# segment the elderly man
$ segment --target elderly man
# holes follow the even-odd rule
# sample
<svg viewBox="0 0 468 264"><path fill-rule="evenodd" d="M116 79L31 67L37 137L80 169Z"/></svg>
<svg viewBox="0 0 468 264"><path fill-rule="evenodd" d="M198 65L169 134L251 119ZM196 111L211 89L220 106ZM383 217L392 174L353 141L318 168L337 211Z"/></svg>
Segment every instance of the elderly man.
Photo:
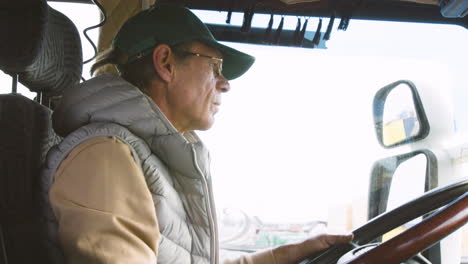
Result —
<svg viewBox="0 0 468 264"><path fill-rule="evenodd" d="M218 43L200 20L186 8L163 5L156 5L128 20L116 35L111 49L98 59L93 69L111 63L118 67L121 77L105 73L67 91L53 117L55 130L66 139L49 153L47 172L55 176L49 196L59 225L59 235L68 263L219 263L218 236L207 150L193 131L210 129L221 102L221 95L230 89L228 80L237 78L247 71L254 61L253 57ZM287 245L245 256L235 260L225 260L224 263L297 263L307 256L336 243L348 242L352 235L322 235L296 244Z"/></svg>

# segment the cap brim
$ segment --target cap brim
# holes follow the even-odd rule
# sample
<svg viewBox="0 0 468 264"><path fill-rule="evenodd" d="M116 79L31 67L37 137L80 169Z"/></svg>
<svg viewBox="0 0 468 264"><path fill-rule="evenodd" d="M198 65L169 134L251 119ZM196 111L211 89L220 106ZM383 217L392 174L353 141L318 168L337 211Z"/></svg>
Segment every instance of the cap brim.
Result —
<svg viewBox="0 0 468 264"><path fill-rule="evenodd" d="M237 78L244 74L251 67L255 60L256 59L252 56L232 48L219 43L217 42L209 41L207 44L219 50L223 55L223 68L222 73L225 78L229 80L232 80Z"/></svg>

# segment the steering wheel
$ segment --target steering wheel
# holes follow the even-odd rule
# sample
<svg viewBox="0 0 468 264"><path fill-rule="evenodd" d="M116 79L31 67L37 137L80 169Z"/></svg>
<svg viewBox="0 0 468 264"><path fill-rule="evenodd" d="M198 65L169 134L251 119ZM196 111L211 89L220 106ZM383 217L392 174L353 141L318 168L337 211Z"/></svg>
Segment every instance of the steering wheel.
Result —
<svg viewBox="0 0 468 264"><path fill-rule="evenodd" d="M364 245L399 226L409 221L426 214L447 204L447 206L418 224L393 238L368 250L363 250L365 252L342 263L351 264L383 263L390 264L398 264L408 259L433 244L440 240L462 226L468 221L468 178L447 186L434 189L420 197L400 206L373 219L363 226L353 231L354 237L353 241L349 243L333 246L321 253L303 261L299 264L336 264L340 257L348 252Z"/></svg>

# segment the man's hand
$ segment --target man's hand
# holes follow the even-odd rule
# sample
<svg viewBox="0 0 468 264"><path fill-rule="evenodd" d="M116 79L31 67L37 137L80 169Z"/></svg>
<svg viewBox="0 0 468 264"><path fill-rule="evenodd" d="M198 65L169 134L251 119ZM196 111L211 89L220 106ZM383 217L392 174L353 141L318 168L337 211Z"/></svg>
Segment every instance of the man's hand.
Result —
<svg viewBox="0 0 468 264"><path fill-rule="evenodd" d="M283 245L273 249L273 254L276 260L276 264L296 264L308 257L318 252L328 248L335 244L349 243L353 238L353 234L345 235L340 235L322 234L310 238L302 242Z"/></svg>

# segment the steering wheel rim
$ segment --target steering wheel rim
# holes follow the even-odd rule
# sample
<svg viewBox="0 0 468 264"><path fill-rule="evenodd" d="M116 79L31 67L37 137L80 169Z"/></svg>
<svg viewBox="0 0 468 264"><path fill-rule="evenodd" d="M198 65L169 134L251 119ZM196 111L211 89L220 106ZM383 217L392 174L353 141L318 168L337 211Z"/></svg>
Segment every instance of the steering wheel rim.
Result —
<svg viewBox="0 0 468 264"><path fill-rule="evenodd" d="M357 247L368 243L380 236L407 222L448 204L468 192L468 177L453 184L446 186L434 189L417 198L390 211L376 217L364 225L352 231L354 238L351 243L334 246L300 263L303 264L335 264L342 255Z"/></svg>

